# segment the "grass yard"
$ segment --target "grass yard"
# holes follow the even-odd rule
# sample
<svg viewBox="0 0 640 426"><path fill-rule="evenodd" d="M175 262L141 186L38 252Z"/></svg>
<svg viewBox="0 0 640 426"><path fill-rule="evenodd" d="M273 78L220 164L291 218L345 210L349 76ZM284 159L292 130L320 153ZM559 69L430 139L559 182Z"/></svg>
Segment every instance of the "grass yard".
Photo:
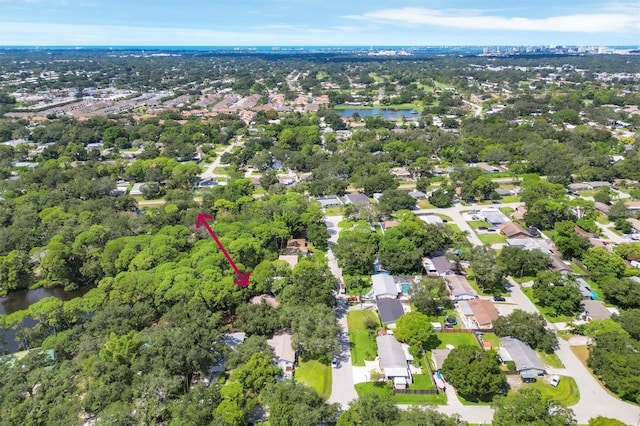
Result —
<svg viewBox="0 0 640 426"><path fill-rule="evenodd" d="M214 169L214 173L217 174L227 174L228 172L227 167L217 167L215 168Z"/></svg>
<svg viewBox="0 0 640 426"><path fill-rule="evenodd" d="M374 360L377 353L377 348L375 338L371 336L369 331L366 327L365 322L367 318L373 319L379 327L379 321L376 315L370 311L352 311L347 313L347 318L349 333L349 337L352 361L353 365L358 366L364 366L364 360Z"/></svg>
<svg viewBox="0 0 640 426"><path fill-rule="evenodd" d="M328 216L343 216L344 212L344 207L342 206L338 206L336 207L331 207L325 208L325 215Z"/></svg>
<svg viewBox="0 0 640 426"><path fill-rule="evenodd" d="M498 348L500 345L500 340L498 336L494 333L483 333L482 338L483 336L483 340L490 343L492 348Z"/></svg>
<svg viewBox="0 0 640 426"><path fill-rule="evenodd" d="M435 209L436 207L431 204L428 200L422 200L418 201L418 206L422 209Z"/></svg>
<svg viewBox="0 0 640 426"><path fill-rule="evenodd" d="M316 360L311 360L309 361L301 362L295 371L295 380L301 382L314 389L320 396L326 400L328 399L331 393L332 385L332 373L331 366L327 364L323 364Z"/></svg>
<svg viewBox="0 0 640 426"><path fill-rule="evenodd" d="M466 222L474 229L477 229L481 227L485 227L488 228L492 225L485 221L475 220L471 221Z"/></svg>
<svg viewBox="0 0 640 426"><path fill-rule="evenodd" d="M458 346L465 345L479 346L477 341L475 337L470 333L437 333L438 338L441 342L437 349L444 349L448 343L457 348Z"/></svg>
<svg viewBox="0 0 640 426"><path fill-rule="evenodd" d="M355 224L355 222L344 219L346 220L343 220L338 223L338 227L341 229L351 229Z"/></svg>
<svg viewBox="0 0 640 426"><path fill-rule="evenodd" d="M505 203L510 203L519 202L520 200L519 196L515 195L510 195L502 198L502 201Z"/></svg>
<svg viewBox="0 0 640 426"><path fill-rule="evenodd" d="M436 389L432 381L430 376L427 374L415 374L411 377L413 377L413 383L409 387L409 389Z"/></svg>
<svg viewBox="0 0 640 426"><path fill-rule="evenodd" d="M439 217L444 220L442 221L453 222L452 218L446 215L442 214L436 214L434 215Z"/></svg>
<svg viewBox="0 0 640 426"><path fill-rule="evenodd" d="M575 405L579 401L580 395L576 382L572 377L566 376L560 376L561 378L558 386L554 387L551 385L544 379L539 378L536 382L528 384L523 384L522 388L534 388L539 390L542 394L542 395L550 398L567 406Z"/></svg>
<svg viewBox="0 0 640 426"><path fill-rule="evenodd" d="M562 368L566 367L564 365L559 358L555 353L549 354L546 353L542 351L536 351L536 352L543 363L553 368Z"/></svg>
<svg viewBox="0 0 640 426"><path fill-rule="evenodd" d="M452 230L452 231L456 233L460 233L462 232L460 228L457 224L449 222L445 224Z"/></svg>
<svg viewBox="0 0 640 426"><path fill-rule="evenodd" d="M484 244L489 245L495 244L506 243L506 239L508 239L503 235L502 234L495 232L497 233L478 234L478 237Z"/></svg>
<svg viewBox="0 0 640 426"><path fill-rule="evenodd" d="M515 212L515 209L510 207L502 207L498 209L504 214L508 216L512 213Z"/></svg>
<svg viewBox="0 0 640 426"><path fill-rule="evenodd" d="M360 397L372 393L376 393L385 398L389 398L396 404L437 405L447 405L447 399L446 394L442 393L435 395L422 395L400 394L394 394L392 389L384 383L365 382L356 384L355 389Z"/></svg>

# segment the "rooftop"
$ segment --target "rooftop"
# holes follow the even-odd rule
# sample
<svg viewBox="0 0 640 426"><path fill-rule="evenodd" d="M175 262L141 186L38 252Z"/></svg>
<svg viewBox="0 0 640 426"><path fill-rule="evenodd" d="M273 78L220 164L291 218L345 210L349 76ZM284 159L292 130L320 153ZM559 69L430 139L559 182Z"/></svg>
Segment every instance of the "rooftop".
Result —
<svg viewBox="0 0 640 426"><path fill-rule="evenodd" d="M404 309L401 302L398 299L384 298L382 299L378 299L376 302L381 319L383 324L393 323L403 315L404 315Z"/></svg>
<svg viewBox="0 0 640 426"><path fill-rule="evenodd" d="M533 349L526 343L512 337L502 337L500 340L502 346L507 352L511 360L515 362L517 370L521 372L528 369L537 369L546 372L546 369Z"/></svg>
<svg viewBox="0 0 640 426"><path fill-rule="evenodd" d="M275 334L272 339L267 340L267 344L272 348L277 359L293 362L295 362L295 353L292 347L292 333L282 331Z"/></svg>

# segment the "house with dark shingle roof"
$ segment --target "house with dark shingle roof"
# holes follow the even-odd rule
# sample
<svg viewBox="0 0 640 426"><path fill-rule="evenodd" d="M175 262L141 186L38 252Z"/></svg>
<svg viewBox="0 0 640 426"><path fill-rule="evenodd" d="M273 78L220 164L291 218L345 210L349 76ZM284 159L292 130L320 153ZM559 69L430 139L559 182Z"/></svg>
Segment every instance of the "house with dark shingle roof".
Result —
<svg viewBox="0 0 640 426"><path fill-rule="evenodd" d="M382 324L392 327L395 326L395 322L405 313L402 303L397 299L385 298L380 299L376 299L376 303L381 320Z"/></svg>
<svg viewBox="0 0 640 426"><path fill-rule="evenodd" d="M359 193L356 193L352 194L345 194L346 204L367 204L367 205L371 203L369 199L365 194Z"/></svg>

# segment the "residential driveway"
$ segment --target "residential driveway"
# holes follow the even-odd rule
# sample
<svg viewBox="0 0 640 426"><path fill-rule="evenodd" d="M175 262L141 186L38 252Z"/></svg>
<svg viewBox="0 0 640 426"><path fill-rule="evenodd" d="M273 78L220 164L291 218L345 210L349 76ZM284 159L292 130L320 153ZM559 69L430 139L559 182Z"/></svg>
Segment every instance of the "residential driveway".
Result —
<svg viewBox="0 0 640 426"><path fill-rule="evenodd" d="M596 224L601 231L603 232L605 239L609 240L617 244L624 243L624 242L628 242L630 241L617 234L612 231L606 226L597 222L596 223Z"/></svg>

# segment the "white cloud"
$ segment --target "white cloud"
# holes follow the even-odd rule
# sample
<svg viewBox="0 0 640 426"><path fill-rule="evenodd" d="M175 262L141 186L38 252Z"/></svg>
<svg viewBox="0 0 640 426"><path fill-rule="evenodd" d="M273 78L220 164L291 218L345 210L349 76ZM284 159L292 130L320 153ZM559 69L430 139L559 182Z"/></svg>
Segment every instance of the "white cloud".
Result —
<svg viewBox="0 0 640 426"><path fill-rule="evenodd" d="M605 33L636 31L640 29L640 6L635 6L635 13L608 13L578 14L540 18L509 17L459 12L449 10L445 11L423 8L410 8L384 9L365 13L361 15L351 15L346 18L383 23L392 23L411 27L436 26L477 30L543 31L548 32Z"/></svg>

